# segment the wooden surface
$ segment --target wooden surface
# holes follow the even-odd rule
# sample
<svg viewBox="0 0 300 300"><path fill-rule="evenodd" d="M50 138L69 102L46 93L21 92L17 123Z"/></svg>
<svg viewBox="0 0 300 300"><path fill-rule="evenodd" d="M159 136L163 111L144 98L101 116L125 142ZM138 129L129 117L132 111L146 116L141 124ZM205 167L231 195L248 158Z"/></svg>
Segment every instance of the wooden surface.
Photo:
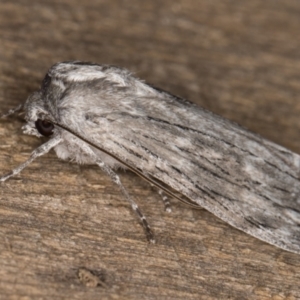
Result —
<svg viewBox="0 0 300 300"><path fill-rule="evenodd" d="M157 242L154 246L147 243L142 228L116 188L97 167L81 166L60 161L52 153L37 160L20 175L0 186L0 299L274 299L300 299L300 256L281 250L249 236L231 227L204 210L194 210L173 200L173 214L166 213L157 193L144 182L129 172L120 172L123 182L142 208L154 230ZM0 109L5 111L23 102L30 93L37 89L47 69L55 62L75 59L123 66L133 71L140 77L157 86L189 99L250 129L300 154L300 38L300 2L291 0L279 1L212 1L180 0L176 1L98 0L87 1L71 0L40 1L36 0L2 0L0 4ZM0 169L3 174L25 160L42 141L21 133L22 117L0 120Z"/></svg>

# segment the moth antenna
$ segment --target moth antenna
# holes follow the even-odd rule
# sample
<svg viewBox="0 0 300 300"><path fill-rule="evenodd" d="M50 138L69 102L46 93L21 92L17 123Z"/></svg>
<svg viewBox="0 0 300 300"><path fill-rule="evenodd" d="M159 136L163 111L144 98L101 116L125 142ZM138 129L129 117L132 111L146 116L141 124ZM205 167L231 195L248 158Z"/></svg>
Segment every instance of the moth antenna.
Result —
<svg viewBox="0 0 300 300"><path fill-rule="evenodd" d="M31 163L38 157L43 155L47 153L54 147L59 144L62 140L59 136L56 136L40 146L33 151L28 159L23 163L4 176L0 177L0 182L3 182L12 177L18 174Z"/></svg>
<svg viewBox="0 0 300 300"><path fill-rule="evenodd" d="M9 110L8 111L8 112L1 115L0 114L0 118L5 118L16 113L17 112L21 111L23 108L23 104L21 104L16 107Z"/></svg>

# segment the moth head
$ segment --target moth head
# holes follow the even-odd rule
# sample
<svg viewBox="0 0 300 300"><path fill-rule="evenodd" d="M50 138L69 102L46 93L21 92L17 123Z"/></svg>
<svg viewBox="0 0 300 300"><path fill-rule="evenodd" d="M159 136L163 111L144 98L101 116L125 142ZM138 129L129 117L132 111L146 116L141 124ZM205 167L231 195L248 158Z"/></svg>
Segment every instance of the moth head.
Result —
<svg viewBox="0 0 300 300"><path fill-rule="evenodd" d="M43 95L42 91L37 91L30 95L26 101L24 105L25 115L25 119L27 124L22 127L23 133L31 135L34 135L39 137L44 136L48 137L54 134L55 130L55 126L51 122L52 117L51 115L45 106L45 102L43 99Z"/></svg>
<svg viewBox="0 0 300 300"><path fill-rule="evenodd" d="M60 78L56 78L55 74L51 71L53 67L48 71L42 82L40 90L33 93L28 97L24 105L26 125L22 127L24 134L34 135L39 137L44 136L48 137L54 134L59 132L59 129L54 126L57 114L55 104L56 106L56 100L59 99L66 88L64 82Z"/></svg>

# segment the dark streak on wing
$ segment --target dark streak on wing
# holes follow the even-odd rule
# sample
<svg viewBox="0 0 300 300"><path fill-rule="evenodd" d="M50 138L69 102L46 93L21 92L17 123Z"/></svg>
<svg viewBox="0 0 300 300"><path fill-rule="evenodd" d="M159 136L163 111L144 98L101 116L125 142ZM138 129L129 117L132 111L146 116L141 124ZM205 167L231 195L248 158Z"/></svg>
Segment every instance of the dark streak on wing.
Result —
<svg viewBox="0 0 300 300"><path fill-rule="evenodd" d="M131 149L130 149L123 145L115 141L113 141L114 143L115 144L127 151L130 154L136 156L136 157L145 161L149 161L146 158L136 152Z"/></svg>
<svg viewBox="0 0 300 300"><path fill-rule="evenodd" d="M248 190L249 191L254 192L254 190L249 187L249 186L245 184L241 185L237 183L241 181L237 178L236 177L236 182L233 182L218 174L217 173L210 170L204 166L199 164L200 163L191 159L191 163L193 163L196 167L205 172L209 174L213 177L217 178L222 181L224 180L225 181L230 184L238 187L242 189L243 188ZM203 156L199 155L200 158L205 160L209 163L218 168L222 173L228 175L226 176L230 176L229 172L226 171L216 164L210 161L206 158ZM191 180L191 178L174 166L170 167L177 172L179 174L183 176L193 185L195 185L195 182ZM128 153L132 154L139 158L143 157L142 156L132 150L128 149L127 149L123 144L122 147L128 151ZM154 153L144 146L141 146L142 149L148 153L150 153L153 157L158 158L158 155L154 154ZM267 200L268 201L272 201L270 198L263 194L258 192L255 192L258 196ZM223 197L231 201L233 201L233 199L229 198L224 195L221 196ZM222 195L216 191L212 191L213 193L218 195L220 196ZM184 128L184 130L189 130L191 129L181 126L180 127L181 129ZM138 146L135 141L129 140L136 146ZM200 189L198 185L196 185L199 190L203 192L203 189ZM185 149L183 149L178 147L176 148L181 151ZM160 140L156 139L157 142L164 143ZM259 182L255 182L255 184L260 184ZM160 169L160 173L164 171ZM247 182L249 183L252 181L248 180ZM144 135L144 137L150 138L149 137ZM271 164L269 165L273 166L275 165ZM250 154L254 156L251 152ZM162 123L166 123L165 121ZM165 170L164 173L166 173ZM169 173L168 176L170 176Z"/></svg>
<svg viewBox="0 0 300 300"><path fill-rule="evenodd" d="M256 155L252 153L248 150L238 147L235 145L223 139L215 137L215 136L207 134L202 131L192 128L178 124L171 123L161 119L155 118L148 116L147 118L152 121L155 121L160 123L164 123L170 126L178 127L179 128L185 131L189 131L201 134L201 135L206 136L215 140L220 141L225 144L231 147L237 148L242 151L247 153L252 156L257 157Z"/></svg>
<svg viewBox="0 0 300 300"><path fill-rule="evenodd" d="M190 131L201 134L201 135L206 136L207 136L216 140L224 143L232 147L237 148L242 151L249 154L250 155L258 158L258 156L248 150L244 149L233 144L223 139L218 138L208 134L196 129L180 125L181 124L174 124L167 122L167 121L151 117L148 116L147 118L152 121L155 121L160 123L164 123L170 126L172 126L180 128L186 131ZM264 159L265 163L274 168L278 171L292 177L292 178L297 180L299 179L288 172L282 170L277 167L277 166L266 160L265 161ZM282 152L287 153L289 152L284 152L284 151Z"/></svg>
<svg viewBox="0 0 300 300"><path fill-rule="evenodd" d="M249 217L245 217L245 220L251 224L252 225L260 229L262 227L269 227L264 224L259 222L258 221L253 219L254 218L247 216Z"/></svg>
<svg viewBox="0 0 300 300"><path fill-rule="evenodd" d="M214 172L202 165L197 161L191 159L191 163L199 169L221 180L223 180L232 185L233 185L250 190L250 188L246 185L241 185L237 183L238 182L242 182L236 178L236 182L232 182L228 179ZM216 164L212 162L205 157L200 155L198 155L198 157L208 162L208 163L213 165L214 167L219 169L222 173L228 175L226 176L230 176L230 173L226 171ZM180 170L174 166L171 166L171 168L181 175L182 175L189 180L191 184L195 184L195 182L191 181L189 177ZM142 145L141 148L143 149L152 155L156 158L158 158L158 156ZM183 148L175 147L181 151L185 152ZM263 195L262 197L264 197L269 200L268 197L267 197Z"/></svg>
<svg viewBox="0 0 300 300"><path fill-rule="evenodd" d="M274 186L271 187L273 188L283 192L284 193L290 194L290 191L286 190L287 189L281 188L279 187L274 185Z"/></svg>
<svg viewBox="0 0 300 300"><path fill-rule="evenodd" d="M198 157L199 157L204 160L213 165L213 166L217 168L223 173L228 176L230 176L230 173L229 172L225 170L215 163L209 160L205 157L204 156L199 154ZM185 149L179 147L175 145L176 148L182 152L185 152L189 154L193 154L191 152Z"/></svg>
<svg viewBox="0 0 300 300"><path fill-rule="evenodd" d="M291 177L294 179L299 180L299 178L295 176L294 176L291 174L287 172L282 170L275 165L265 160L263 161L270 166L278 171Z"/></svg>

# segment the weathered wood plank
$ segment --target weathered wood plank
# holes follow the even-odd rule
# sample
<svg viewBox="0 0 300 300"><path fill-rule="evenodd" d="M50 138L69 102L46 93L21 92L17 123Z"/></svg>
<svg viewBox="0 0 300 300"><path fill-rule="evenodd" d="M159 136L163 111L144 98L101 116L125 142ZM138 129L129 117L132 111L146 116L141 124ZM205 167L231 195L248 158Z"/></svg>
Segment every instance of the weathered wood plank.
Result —
<svg viewBox="0 0 300 300"><path fill-rule="evenodd" d="M147 184L129 172L120 172L124 184L137 199L155 232L157 243L151 246L146 242L144 232L115 187L96 167L80 166L60 161L51 153L35 162L17 177L0 186L0 299L7 299L127 299L300 299L300 257L276 248L236 230L202 209L197 211L173 201L173 214L165 213L158 196ZM135 0L121 1L41 1L18 0L0 2L0 110L4 111L24 101L29 93L37 89L47 69L55 62L76 59L124 66L132 70L140 77L155 85L192 100L213 111L231 119L272 140L300 153L299 131L300 57L299 49L300 3L296 1L214 1L172 0L143 2ZM30 153L42 141L21 134L22 117L0 121L0 169L3 174L26 159ZM88 288L87 279L92 282Z"/></svg>

